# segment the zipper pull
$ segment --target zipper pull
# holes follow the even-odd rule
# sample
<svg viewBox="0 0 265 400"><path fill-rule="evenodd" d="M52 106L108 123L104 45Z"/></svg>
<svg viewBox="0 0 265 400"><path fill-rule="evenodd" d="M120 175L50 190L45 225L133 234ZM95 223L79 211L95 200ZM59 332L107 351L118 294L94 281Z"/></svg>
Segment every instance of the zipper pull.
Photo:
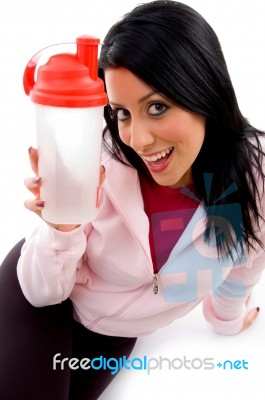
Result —
<svg viewBox="0 0 265 400"><path fill-rule="evenodd" d="M154 281L153 292L155 295L158 293L158 280L159 276L158 273L155 273L153 277Z"/></svg>

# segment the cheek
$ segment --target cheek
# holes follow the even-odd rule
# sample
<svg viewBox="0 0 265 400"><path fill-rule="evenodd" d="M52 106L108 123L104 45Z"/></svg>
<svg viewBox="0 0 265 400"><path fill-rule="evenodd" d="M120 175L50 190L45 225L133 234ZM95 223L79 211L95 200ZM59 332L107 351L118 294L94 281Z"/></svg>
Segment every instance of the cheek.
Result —
<svg viewBox="0 0 265 400"><path fill-rule="evenodd" d="M189 154L190 161L193 163L201 150L204 140L205 135L203 131L202 130L198 130L192 134L189 135L189 138L186 143L186 150L187 154Z"/></svg>
<svg viewBox="0 0 265 400"><path fill-rule="evenodd" d="M193 154L195 153L199 153L200 150L204 141L205 135L205 122L204 118L196 117L198 118L192 118L192 116L188 122L187 120L186 129L183 126L183 131L181 132L185 133L181 135L182 140L186 141L187 145L193 150Z"/></svg>

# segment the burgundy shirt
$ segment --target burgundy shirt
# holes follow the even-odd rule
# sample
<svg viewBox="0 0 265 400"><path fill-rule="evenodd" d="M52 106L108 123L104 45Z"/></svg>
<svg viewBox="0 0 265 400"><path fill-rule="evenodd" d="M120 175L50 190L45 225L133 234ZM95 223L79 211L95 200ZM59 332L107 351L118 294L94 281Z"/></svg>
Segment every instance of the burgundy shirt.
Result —
<svg viewBox="0 0 265 400"><path fill-rule="evenodd" d="M184 188L172 188L159 185L154 181L147 180L146 177L140 176L141 189L144 202L144 209L149 219L150 224L149 237L150 246L152 259L154 268L154 272L158 272L161 267L165 264L172 250L188 224L199 204L199 202L192 197L192 193L193 189L192 185L188 185L182 194ZM186 192L190 191L190 195Z"/></svg>

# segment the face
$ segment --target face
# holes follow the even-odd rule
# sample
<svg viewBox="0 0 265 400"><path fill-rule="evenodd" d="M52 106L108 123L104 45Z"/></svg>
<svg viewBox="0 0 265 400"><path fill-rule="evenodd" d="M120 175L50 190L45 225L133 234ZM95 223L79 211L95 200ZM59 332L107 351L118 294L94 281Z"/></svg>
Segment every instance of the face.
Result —
<svg viewBox="0 0 265 400"><path fill-rule="evenodd" d="M105 70L105 78L109 102L117 117L119 132L122 141L133 149L142 159L156 182L161 185L175 188L187 185L192 183L192 176L191 167L201 149L205 135L205 118L182 109L152 89L128 70L123 68Z"/></svg>

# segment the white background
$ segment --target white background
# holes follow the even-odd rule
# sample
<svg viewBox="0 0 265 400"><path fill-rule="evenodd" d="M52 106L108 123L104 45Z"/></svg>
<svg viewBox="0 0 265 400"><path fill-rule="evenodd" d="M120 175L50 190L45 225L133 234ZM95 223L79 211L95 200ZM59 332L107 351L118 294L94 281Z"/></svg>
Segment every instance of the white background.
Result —
<svg viewBox="0 0 265 400"><path fill-rule="evenodd" d="M1 179L0 204L0 261L14 244L31 230L38 221L36 217L23 208L23 201L29 196L23 185L24 177L31 174L27 151L28 147L35 144L34 117L32 104L23 91L22 80L24 69L29 59L38 51L51 44L74 41L77 36L90 33L103 39L109 27L134 6L138 4L138 0L44 0L9 0L0 4L1 67L0 72L0 175ZM154 371L149 375L140 371L123 371L101 397L101 400L162 399L174 399L193 398L206 400L214 398L217 400L234 398L258 400L263 399L264 391L263 373L265 354L264 336L265 330L265 303L264 299L265 277L255 290L251 301L253 306L259 305L261 309L259 317L254 326L240 335L227 337L216 335L204 320L199 307L186 317L155 333L138 341L132 357L156 357L181 358L185 355L191 359L198 358L213 357L216 362L228 359L246 359L249 363L249 369L226 371L217 369L211 370L164 370ZM264 74L265 66L265 43L264 0L183 0L202 14L213 27L220 39L242 112L252 124L261 129L265 129L264 102L265 84Z"/></svg>

